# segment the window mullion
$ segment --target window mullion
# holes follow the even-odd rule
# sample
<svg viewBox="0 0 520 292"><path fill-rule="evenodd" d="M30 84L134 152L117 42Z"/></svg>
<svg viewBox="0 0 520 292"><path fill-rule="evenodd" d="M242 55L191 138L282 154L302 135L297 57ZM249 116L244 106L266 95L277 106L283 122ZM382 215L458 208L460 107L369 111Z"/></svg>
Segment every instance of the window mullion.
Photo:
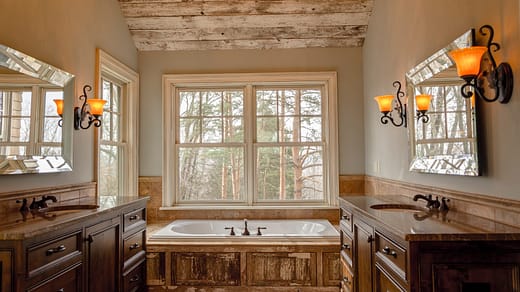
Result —
<svg viewBox="0 0 520 292"><path fill-rule="evenodd" d="M255 178L256 162L256 153L253 145L256 141L256 97L254 93L254 88L251 84L245 86L244 107L245 141L246 145L245 154L245 166L246 184L245 182L246 190L247 204L252 207L256 193L256 182Z"/></svg>

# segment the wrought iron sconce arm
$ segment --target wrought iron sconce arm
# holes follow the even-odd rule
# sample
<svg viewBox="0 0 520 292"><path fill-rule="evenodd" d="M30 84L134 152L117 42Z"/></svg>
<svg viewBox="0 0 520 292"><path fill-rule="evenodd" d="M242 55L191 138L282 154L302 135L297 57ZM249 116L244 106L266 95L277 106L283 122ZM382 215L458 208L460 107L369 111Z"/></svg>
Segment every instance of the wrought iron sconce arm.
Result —
<svg viewBox="0 0 520 292"><path fill-rule="evenodd" d="M425 113L428 111L424 110L419 110L415 111L417 112L417 118L418 122L420 120L424 123L428 123L429 121L429 116Z"/></svg>
<svg viewBox="0 0 520 292"><path fill-rule="evenodd" d="M78 98L83 101L82 107L74 107L74 127L76 130L83 129L88 129L92 124L96 127L100 127L101 123L100 116L102 115L92 114L87 108L87 91L92 91L92 87L89 85L85 85L83 88L83 94ZM83 124L87 122L85 127Z"/></svg>
<svg viewBox="0 0 520 292"><path fill-rule="evenodd" d="M493 42L494 31L491 25L484 25L479 29L479 33L484 36L489 35L486 46L487 50L487 58L491 64L490 72L485 69L480 71L478 75L474 75L460 76L466 83L461 88L462 97L469 98L474 94L487 102L499 101L501 103L508 103L512 95L514 80L511 66L507 63L502 63L497 66L496 62L493 56L493 52L497 52L502 47L497 43ZM490 88L494 90L494 97L487 97L483 86L485 77Z"/></svg>
<svg viewBox="0 0 520 292"><path fill-rule="evenodd" d="M396 95L397 104L393 107L392 111L382 111L383 115L381 118L381 123L386 124L390 121L394 126L398 127L402 126L407 127L407 105L402 103L401 100L405 95L401 90L402 86L399 81L394 81L393 84L394 87L397 88ZM392 115L392 112L395 111L398 115L399 120L396 121Z"/></svg>

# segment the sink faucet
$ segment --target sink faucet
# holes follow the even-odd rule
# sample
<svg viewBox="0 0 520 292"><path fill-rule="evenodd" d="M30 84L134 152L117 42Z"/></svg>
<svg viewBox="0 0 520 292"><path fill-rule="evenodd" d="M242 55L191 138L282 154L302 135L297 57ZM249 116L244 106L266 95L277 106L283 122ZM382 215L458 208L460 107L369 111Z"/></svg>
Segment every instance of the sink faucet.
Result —
<svg viewBox="0 0 520 292"><path fill-rule="evenodd" d="M249 230L248 229L247 223L247 219L244 219L244 229L242 233L243 236L249 236L250 234Z"/></svg>
<svg viewBox="0 0 520 292"><path fill-rule="evenodd" d="M426 207L430 209L438 209L441 205L441 203L439 201L437 196L434 201L434 199L432 199L432 195L430 194L427 196L420 194L416 194L413 198L414 201L419 201L417 200L422 199L426 201L427 202Z"/></svg>
<svg viewBox="0 0 520 292"><path fill-rule="evenodd" d="M57 202L57 198L56 197L51 195L47 196L43 195L41 200L36 201L34 197L33 200L29 207L29 209L33 210L34 209L39 209L48 207L46 201L50 200L53 202Z"/></svg>

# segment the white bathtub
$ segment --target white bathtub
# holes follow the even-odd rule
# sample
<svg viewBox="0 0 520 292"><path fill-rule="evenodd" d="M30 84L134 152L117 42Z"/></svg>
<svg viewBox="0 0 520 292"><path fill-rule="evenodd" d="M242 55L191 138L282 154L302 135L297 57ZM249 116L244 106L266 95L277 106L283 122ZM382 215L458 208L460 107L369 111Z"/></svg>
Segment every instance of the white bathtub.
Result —
<svg viewBox="0 0 520 292"><path fill-rule="evenodd" d="M244 228L244 220L176 220L151 235L149 240L154 241L196 240L211 239L222 239L228 241L266 241L279 241L288 240L292 241L327 240L339 241L339 233L329 221L318 219L300 219L296 220L247 220L248 228L250 235L242 235ZM258 227L266 228L261 230L261 235L257 235ZM235 235L230 235L230 227L233 227Z"/></svg>

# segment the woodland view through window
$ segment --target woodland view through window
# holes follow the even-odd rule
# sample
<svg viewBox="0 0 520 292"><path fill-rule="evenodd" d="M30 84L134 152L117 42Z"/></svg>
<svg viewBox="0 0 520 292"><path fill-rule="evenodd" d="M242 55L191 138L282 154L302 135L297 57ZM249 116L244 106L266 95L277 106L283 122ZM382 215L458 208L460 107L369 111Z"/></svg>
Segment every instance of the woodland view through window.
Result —
<svg viewBox="0 0 520 292"><path fill-rule="evenodd" d="M174 170L170 179L174 179L174 204L230 204L251 205L308 203L323 204L329 202L329 156L328 107L329 103L326 85L319 82L235 82L231 81L214 84L182 84L173 88L172 92L174 100L173 109L175 140L174 147L166 147L172 151Z"/></svg>

